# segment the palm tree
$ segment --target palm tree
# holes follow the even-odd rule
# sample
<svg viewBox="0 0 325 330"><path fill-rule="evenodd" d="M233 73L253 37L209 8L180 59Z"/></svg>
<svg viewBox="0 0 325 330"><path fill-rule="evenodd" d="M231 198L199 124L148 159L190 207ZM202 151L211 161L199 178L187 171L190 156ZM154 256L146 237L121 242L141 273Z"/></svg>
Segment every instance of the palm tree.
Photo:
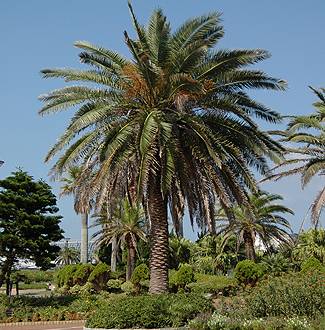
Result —
<svg viewBox="0 0 325 330"><path fill-rule="evenodd" d="M79 263L80 259L80 252L78 249L71 247L64 246L59 252L59 254L55 261L55 264L60 265L64 265L75 264Z"/></svg>
<svg viewBox="0 0 325 330"><path fill-rule="evenodd" d="M224 222L219 226L220 230L220 233L224 234L224 243L234 234L237 236L237 242L238 246L244 242L246 258L256 260L255 245L256 236L258 236L267 250L271 251L274 244L290 242L291 238L286 229L290 229L290 223L280 214L293 214L292 210L280 204L273 203L283 199L281 196L264 192L261 192L250 196L250 206L237 206L234 210L234 220L229 223L225 216L224 211L220 210L216 220Z"/></svg>
<svg viewBox="0 0 325 330"><path fill-rule="evenodd" d="M82 49L80 60L93 68L87 71L68 69L46 69L42 71L44 78L60 77L68 81L91 83L97 86L68 86L41 96L44 105L39 113L43 115L59 111L75 106L79 107L66 131L49 152L46 159L48 161L64 150L62 155L53 167L53 172L60 176L71 164L82 163L82 173L79 178L76 194L78 209L86 210L90 199L94 198L98 210L113 195L118 196L122 189L127 189L135 182L137 201L142 202L150 224L150 293L159 293L168 291L168 206L174 223L181 223L186 204L192 224L196 221L200 227L207 227L214 233L214 204L218 197L225 209L230 209L234 202L247 203L246 188L255 192L256 184L251 166L261 173L267 172L266 157L276 161L282 148L265 133L259 130L252 117L254 116L272 123L278 122L281 116L248 96L245 90L256 89L282 90L286 87L283 81L270 77L261 71L245 67L270 57L269 53L261 49L247 50L217 50L213 49L224 33L220 21L220 15L216 13L190 19L173 32L167 19L160 9L154 11L146 28L139 24L129 3L132 20L137 36L133 39L124 31L125 42L131 54L132 59L127 59L115 52L83 41L76 42L75 46Z"/></svg>
<svg viewBox="0 0 325 330"><path fill-rule="evenodd" d="M77 179L80 174L80 168L76 166L71 166L67 171L68 175L60 180L65 184L61 188L61 195L67 195L74 194L76 188L75 186ZM81 240L80 259L81 263L86 264L88 261L88 216L87 212L81 213ZM75 207L75 209L78 214L78 210Z"/></svg>
<svg viewBox="0 0 325 330"><path fill-rule="evenodd" d="M313 104L316 110L313 114L305 116L295 116L290 122L286 131L274 132L284 137L283 141L290 143L297 143L301 145L294 148L288 147L289 158L273 169L281 169L282 167L294 164L295 168L286 169L279 172L268 177L268 179L273 179L277 180L283 177L299 173L300 174L303 188L309 183L312 178L318 175L323 177L325 173L325 88L317 89L310 87L319 100ZM311 215L312 223L317 227L319 223L321 212L325 204L325 185L318 194L312 204L311 209Z"/></svg>
<svg viewBox="0 0 325 330"><path fill-rule="evenodd" d="M112 217L107 217L107 213L103 212L98 216L94 226L101 226L101 229L92 236L96 238L95 246L99 248L104 245L112 244L115 239L122 246L126 245L128 253L127 265L126 280L130 280L132 274L135 267L137 248L137 242L140 240L146 241L146 235L144 229L145 216L139 207L132 206L126 198L115 212Z"/></svg>

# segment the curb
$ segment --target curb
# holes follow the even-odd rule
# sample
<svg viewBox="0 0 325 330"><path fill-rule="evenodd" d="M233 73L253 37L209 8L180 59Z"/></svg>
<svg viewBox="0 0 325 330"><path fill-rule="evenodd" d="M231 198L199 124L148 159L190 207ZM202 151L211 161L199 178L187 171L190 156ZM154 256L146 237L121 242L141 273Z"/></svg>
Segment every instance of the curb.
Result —
<svg viewBox="0 0 325 330"><path fill-rule="evenodd" d="M64 321L38 321L32 322L34 321L15 322L0 323L0 330L3 327L24 326L29 325L27 326L36 325L59 325L79 323L80 325L80 323L84 324L85 320L68 320Z"/></svg>
<svg viewBox="0 0 325 330"><path fill-rule="evenodd" d="M120 329L116 328L112 329L98 328L88 328L84 327L83 330L135 330L133 327L133 329ZM161 328L149 329L151 330L186 330L186 329L188 330L188 328L184 327L180 328ZM137 328L136 330L149 330L145 328L144 328Z"/></svg>

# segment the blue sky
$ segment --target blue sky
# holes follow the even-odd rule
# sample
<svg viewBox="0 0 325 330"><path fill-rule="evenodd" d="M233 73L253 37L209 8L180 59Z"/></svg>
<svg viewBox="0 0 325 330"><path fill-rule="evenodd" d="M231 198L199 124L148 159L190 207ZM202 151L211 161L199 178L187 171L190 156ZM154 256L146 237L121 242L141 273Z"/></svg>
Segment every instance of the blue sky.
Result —
<svg viewBox="0 0 325 330"><path fill-rule="evenodd" d="M78 50L73 47L73 42L77 40L86 40L120 52L127 55L123 40L123 30L131 31L131 27L126 0L91 0L57 0L53 1L35 0L24 1L18 0L0 0L0 59L0 158L6 162L0 169L0 178L5 177L19 165L36 178L48 179L47 174L51 166L43 162L46 152L66 126L72 111L42 118L36 113L41 105L36 97L54 88L65 86L62 80L42 80L39 73L41 69L48 67L80 67L78 60ZM304 114L312 111L311 103L316 99L306 86L325 87L325 47L323 35L325 30L325 0L276 1L256 0L176 0L153 1L143 0L134 0L133 5L140 22L146 22L152 10L158 7L162 8L175 28L187 18L213 11L221 12L225 29L225 36L219 44L219 48L265 48L273 54L271 58L257 66L272 75L287 80L290 88L285 92L260 91L255 93L257 99L283 114ZM264 185L265 189L282 194L285 199L285 203L295 211L296 215L290 218L293 228L297 229L312 199L323 184L319 179L315 180L302 192L298 177L292 177L276 183ZM60 212L64 217L62 225L67 237L79 238L79 218L73 213L72 198L59 199ZM52 183L56 194L59 190L59 183ZM187 236L194 238L194 234L187 228Z"/></svg>

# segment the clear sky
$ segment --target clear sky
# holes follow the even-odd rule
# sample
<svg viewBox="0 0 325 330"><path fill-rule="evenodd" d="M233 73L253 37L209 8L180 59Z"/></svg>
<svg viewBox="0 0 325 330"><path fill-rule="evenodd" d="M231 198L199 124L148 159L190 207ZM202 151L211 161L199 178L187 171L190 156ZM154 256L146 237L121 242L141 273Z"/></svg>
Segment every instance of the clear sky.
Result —
<svg viewBox="0 0 325 330"><path fill-rule="evenodd" d="M86 40L118 51L127 55L123 40L123 30L131 30L126 0L54 0L0 0L0 158L6 162L0 169L0 178L7 177L18 165L36 178L48 179L47 175L51 164L44 164L43 159L48 149L56 140L67 124L72 112L68 111L54 116L40 117L37 112L41 105L37 98L41 94L65 85L62 80L42 80L39 73L41 69L49 67L80 67L78 60L78 50L73 47L73 42L77 40ZM187 18L213 11L221 11L226 34L219 44L219 48L265 48L273 54L271 58L257 66L272 75L287 80L290 88L285 92L276 92L264 91L256 93L257 99L283 114L304 114L313 111L311 104L315 99L306 86L325 87L325 45L324 41L325 21L325 0L288 0L284 1L248 0L163 0L159 1L133 0L133 5L140 22L146 22L152 10L160 6L166 13L174 28ZM296 215L290 218L293 228L297 229L312 199L324 183L316 179L302 192L298 176L275 183L267 184L263 188L282 194L285 198L285 203L295 211ZM67 237L79 238L80 221L73 211L73 203L71 198L59 199L58 205L64 218L62 225ZM59 190L59 183L52 183L56 194ZM189 228L186 232L188 237L195 238Z"/></svg>

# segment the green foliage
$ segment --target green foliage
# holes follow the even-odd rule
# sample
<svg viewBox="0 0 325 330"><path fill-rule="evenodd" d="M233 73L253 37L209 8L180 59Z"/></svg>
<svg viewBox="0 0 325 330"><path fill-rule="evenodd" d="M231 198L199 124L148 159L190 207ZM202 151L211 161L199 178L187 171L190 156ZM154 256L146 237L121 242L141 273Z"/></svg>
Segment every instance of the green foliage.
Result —
<svg viewBox="0 0 325 330"><path fill-rule="evenodd" d="M128 281L124 282L121 286L121 290L127 294L128 295L135 293L137 292L135 291L137 291L135 286L131 281Z"/></svg>
<svg viewBox="0 0 325 330"><path fill-rule="evenodd" d="M104 263L98 263L92 271L89 276L88 281L93 284L95 291L99 291L105 288L108 280L109 278L110 270L110 266Z"/></svg>
<svg viewBox="0 0 325 330"><path fill-rule="evenodd" d="M192 292L199 293L204 293L217 294L221 293L227 296L236 292L237 286L237 281L233 278L225 276L221 276L202 274L195 274L195 278L196 282L188 284L187 286Z"/></svg>
<svg viewBox="0 0 325 330"><path fill-rule="evenodd" d="M185 288L186 285L194 281L194 273L193 268L191 265L187 264L182 264L176 272L172 275L170 279L170 283L172 286L176 286L178 288Z"/></svg>
<svg viewBox="0 0 325 330"><path fill-rule="evenodd" d="M251 260L244 260L239 262L236 266L234 271L234 275L236 279L240 284L249 285L253 285L264 275L265 271L264 267L260 264L258 264Z"/></svg>
<svg viewBox="0 0 325 330"><path fill-rule="evenodd" d="M303 272L320 271L325 271L325 267L317 258L313 257L310 257L304 261L301 265L301 271Z"/></svg>
<svg viewBox="0 0 325 330"><path fill-rule="evenodd" d="M27 284L35 282L52 282L54 279L55 275L55 271L51 270L44 271L40 270L19 270L19 273L24 276L24 283Z"/></svg>
<svg viewBox="0 0 325 330"><path fill-rule="evenodd" d="M37 266L47 269L53 266L50 261L55 259L60 248L53 243L63 238L62 231L59 226L62 217L54 214L58 212L56 205L56 197L51 191L50 186L43 181L36 181L29 175L21 170L18 170L4 180L0 180L0 257L5 259L1 267L0 280L0 286L5 277L9 277L15 260L18 258L33 260Z"/></svg>
<svg viewBox="0 0 325 330"><path fill-rule="evenodd" d="M56 275L56 279L58 287L67 287L68 289L74 285L75 283L75 273L76 273L78 269L78 265L67 265L59 269Z"/></svg>
<svg viewBox="0 0 325 330"><path fill-rule="evenodd" d="M199 256L195 258L192 263L194 268L196 272L199 272L205 274L215 274L216 268L214 262L214 258L211 256Z"/></svg>
<svg viewBox="0 0 325 330"><path fill-rule="evenodd" d="M301 233L298 237L297 244L294 248L293 255L297 260L302 261L310 257L314 257L318 259L325 264L325 229L319 228L321 229L312 229L308 231Z"/></svg>
<svg viewBox="0 0 325 330"><path fill-rule="evenodd" d="M291 269L293 265L291 264L290 260L279 253L276 254L268 255L262 258L261 262L265 269L265 273L272 275L279 276L284 273Z"/></svg>
<svg viewBox="0 0 325 330"><path fill-rule="evenodd" d="M132 297L122 297L111 299L104 305L99 308L87 321L86 326L96 328L149 328L176 327L185 325L191 319L201 312L205 312L212 309L211 302L200 295L171 294L169 295L147 295Z"/></svg>
<svg viewBox="0 0 325 330"><path fill-rule="evenodd" d="M74 274L74 283L82 286L83 285L86 283L90 275L94 269L94 266L90 264L81 264L77 265L77 268Z"/></svg>
<svg viewBox="0 0 325 330"><path fill-rule="evenodd" d="M148 280L149 278L149 269L147 265L145 264L139 264L134 270L131 277L131 282L134 284L138 284L142 281Z"/></svg>
<svg viewBox="0 0 325 330"><path fill-rule="evenodd" d="M107 286L108 290L115 292L121 290L121 287L123 283L123 281L118 279L110 279L109 281L108 279Z"/></svg>
<svg viewBox="0 0 325 330"><path fill-rule="evenodd" d="M13 297L11 304L8 299L2 299L3 295L0 295L0 322L40 321L72 320L80 319L84 319L103 303L104 299L99 296L84 296L80 297L74 296L62 296L40 297L23 296ZM3 311L9 308L13 311L13 317L8 317Z"/></svg>
<svg viewBox="0 0 325 330"><path fill-rule="evenodd" d="M246 299L247 309L250 314L255 317L282 316L303 316L314 317L325 314L325 272L312 271L303 274L299 273L269 279L261 282Z"/></svg>

